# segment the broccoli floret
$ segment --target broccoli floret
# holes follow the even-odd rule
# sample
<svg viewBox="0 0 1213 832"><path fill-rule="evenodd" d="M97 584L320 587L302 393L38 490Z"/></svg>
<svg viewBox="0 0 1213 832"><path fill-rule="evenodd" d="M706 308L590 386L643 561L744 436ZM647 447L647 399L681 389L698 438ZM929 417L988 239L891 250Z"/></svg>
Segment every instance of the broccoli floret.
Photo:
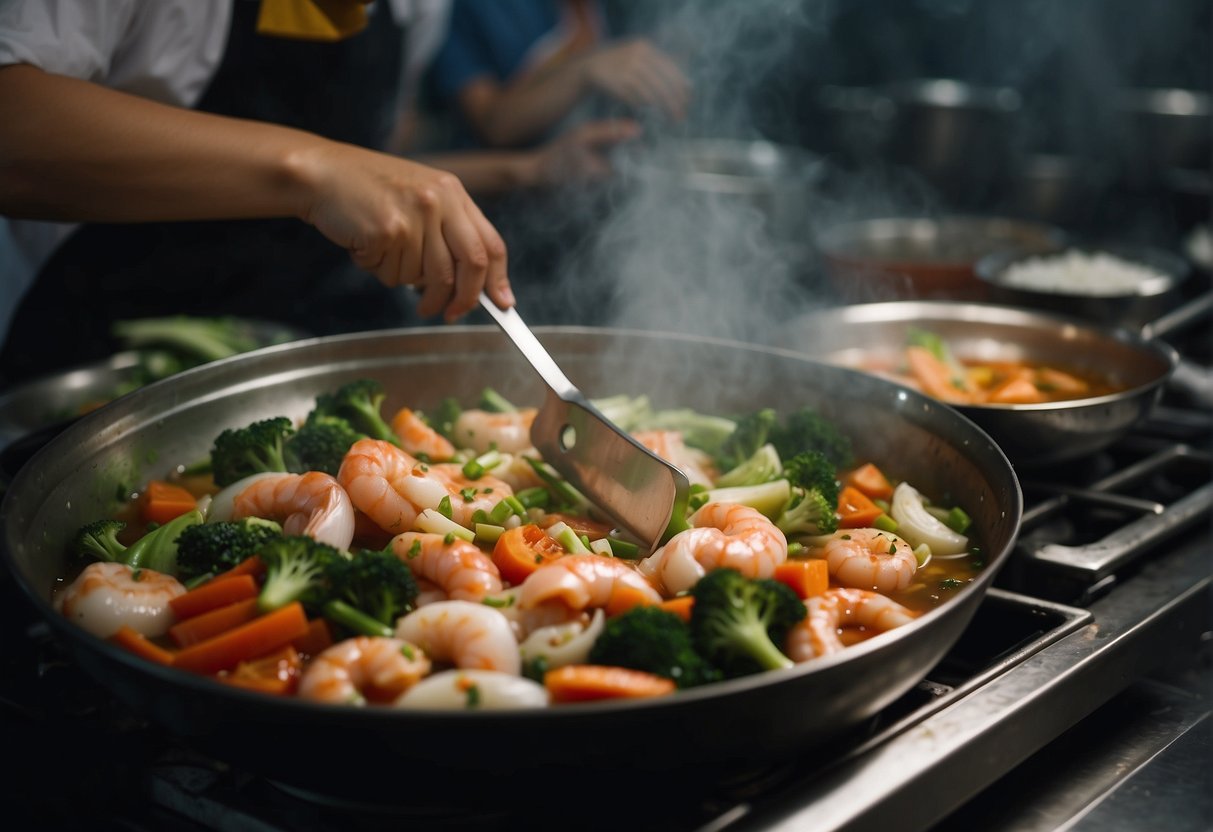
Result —
<svg viewBox="0 0 1213 832"><path fill-rule="evenodd" d="M129 349L142 349L148 347L169 348L194 364L217 360L257 348L258 344L235 319L181 316L124 320L115 322L112 327L113 334Z"/></svg>
<svg viewBox="0 0 1213 832"><path fill-rule="evenodd" d="M298 473L319 471L336 476L346 453L354 443L367 437L354 429L347 420L332 415L314 415L285 441L284 454L287 470Z"/></svg>
<svg viewBox="0 0 1213 832"><path fill-rule="evenodd" d="M793 500L776 521L778 528L789 536L830 534L837 529L838 519L835 508L836 502L829 501L816 489L803 490L798 488L793 490L794 494Z"/></svg>
<svg viewBox="0 0 1213 832"><path fill-rule="evenodd" d="M681 688L687 688L719 680L722 675L694 650L689 629L679 616L657 607L641 605L608 620L592 647L589 656L590 663L623 667L649 672L669 678Z"/></svg>
<svg viewBox="0 0 1213 832"><path fill-rule="evenodd" d="M399 444L399 439L381 414L381 408L386 395L380 383L372 379L357 379L343 385L332 393L323 393L317 396L315 407L308 417L308 422L320 416L334 416L346 420L354 430L372 438Z"/></svg>
<svg viewBox="0 0 1213 832"><path fill-rule="evenodd" d="M149 531L129 546L124 546L116 537L127 525L121 521L109 519L94 521L83 526L77 533L73 542L76 551L104 561L123 563L134 569L144 568L170 575L177 575L178 538L187 529L201 523L203 518L201 512L196 509L185 513Z"/></svg>
<svg viewBox="0 0 1213 832"><path fill-rule="evenodd" d="M837 468L849 468L853 459L852 441L840 431L838 427L812 408L804 407L788 416L782 425L775 426L771 431L769 439L783 460L788 460L805 451L816 451L821 453Z"/></svg>
<svg viewBox="0 0 1213 832"><path fill-rule="evenodd" d="M714 485L718 488L758 485L779 478L783 472L781 461L773 445L766 443L761 446L747 459L718 477Z"/></svg>
<svg viewBox="0 0 1213 832"><path fill-rule="evenodd" d="M324 616L354 633L375 636L391 636L396 619L413 609L418 593L418 587L410 567L390 550L361 550L348 558L335 558L327 561L324 570L327 596L323 608Z"/></svg>
<svg viewBox="0 0 1213 832"><path fill-rule="evenodd" d="M305 536L289 536L272 540L263 545L258 554L267 569L257 606L265 613L274 610L299 600L310 608L315 608L325 597L325 572L330 562L344 556L338 549Z"/></svg>
<svg viewBox="0 0 1213 832"><path fill-rule="evenodd" d="M767 670L790 667L794 663L780 650L790 629L807 615L805 606L790 587L771 579L748 579L735 569L714 569L698 581L690 590L694 600L689 628L696 651L730 679Z"/></svg>
<svg viewBox="0 0 1213 832"><path fill-rule="evenodd" d="M274 417L254 422L242 428L224 430L216 437L211 452L212 473L216 484L222 488L252 474L267 472L285 472L287 468L283 452L286 439L295 431L288 417Z"/></svg>
<svg viewBox="0 0 1213 832"><path fill-rule="evenodd" d="M177 564L179 576L184 582L208 574L216 574L232 568L258 552L269 542L283 536L282 527L274 521L255 517L249 517L234 521L218 521L191 526L182 532L177 542Z"/></svg>
<svg viewBox="0 0 1213 832"><path fill-rule="evenodd" d="M799 453L784 462L783 472L793 486L807 490L815 490L832 505L837 505L841 484L837 477L837 468L823 452L809 450Z"/></svg>
<svg viewBox="0 0 1213 832"><path fill-rule="evenodd" d="M126 545L118 541L118 534L126 528L127 523L114 519L101 519L84 525L78 531L73 541L73 548L77 553L87 555L99 561L114 562L125 562Z"/></svg>
<svg viewBox="0 0 1213 832"><path fill-rule="evenodd" d="M778 417L775 409L765 408L739 418L733 431L724 441L715 455L720 468L727 471L743 463L757 452L763 445L767 444L769 436L778 423Z"/></svg>

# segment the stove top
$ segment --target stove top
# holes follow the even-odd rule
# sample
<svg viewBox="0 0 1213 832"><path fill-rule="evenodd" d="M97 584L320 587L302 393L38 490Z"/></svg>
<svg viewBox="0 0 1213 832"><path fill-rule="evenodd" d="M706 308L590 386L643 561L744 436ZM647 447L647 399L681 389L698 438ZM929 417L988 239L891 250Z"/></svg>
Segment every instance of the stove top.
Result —
<svg viewBox="0 0 1213 832"><path fill-rule="evenodd" d="M787 763L685 793L661 788L641 802L607 800L592 813L552 801L562 784L536 784L534 798L499 812L446 807L411 808L404 771L399 805L353 806L298 792L230 767L177 743L122 706L65 659L49 631L5 578L0 587L0 628L28 636L7 640L0 679L0 727L16 771L0 788L5 814L26 829L377 831L391 829L497 829L565 826L673 830L940 830L981 828L1052 829L1128 816L1113 809L1155 778L1174 788L1183 779L1159 777L1185 752L1207 752L1210 606L1213 414L1165 405L1143 426L1104 452L1060 472L1020 473L1027 505L1018 547L957 644L919 685L839 743ZM1176 804L1208 812L1207 790L1201 787ZM642 788L624 774L608 791ZM1186 674L1182 683L1159 677L1178 668ZM1136 724L1149 740L1121 736ZM1030 774L1063 762L1050 778Z"/></svg>

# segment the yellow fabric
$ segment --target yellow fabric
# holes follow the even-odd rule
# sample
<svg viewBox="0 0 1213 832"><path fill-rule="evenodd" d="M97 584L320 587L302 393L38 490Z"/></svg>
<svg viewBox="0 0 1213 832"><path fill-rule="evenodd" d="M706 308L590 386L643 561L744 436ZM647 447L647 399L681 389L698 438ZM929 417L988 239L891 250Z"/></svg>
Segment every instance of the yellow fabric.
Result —
<svg viewBox="0 0 1213 832"><path fill-rule="evenodd" d="M257 33L287 38L324 41L338 41L357 33L367 26L366 0L261 0L257 24Z"/></svg>

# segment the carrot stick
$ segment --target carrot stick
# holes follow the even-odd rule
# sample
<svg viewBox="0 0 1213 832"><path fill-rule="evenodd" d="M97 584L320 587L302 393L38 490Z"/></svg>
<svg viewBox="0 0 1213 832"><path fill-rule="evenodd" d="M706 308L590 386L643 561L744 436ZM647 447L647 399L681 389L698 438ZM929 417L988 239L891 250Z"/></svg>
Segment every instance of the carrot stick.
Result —
<svg viewBox="0 0 1213 832"><path fill-rule="evenodd" d="M604 608L605 613L609 617L621 614L634 607L640 605L653 603L650 596L639 589L623 584L617 584L611 593Z"/></svg>
<svg viewBox="0 0 1213 832"><path fill-rule="evenodd" d="M872 499L887 499L891 497L893 492L893 486L881 469L872 463L866 463L848 474L845 482Z"/></svg>
<svg viewBox="0 0 1213 832"><path fill-rule="evenodd" d="M252 575L244 574L228 578L214 579L198 586L172 599L169 603L178 620L183 620L238 601L256 597L260 590Z"/></svg>
<svg viewBox="0 0 1213 832"><path fill-rule="evenodd" d="M325 618L318 617L309 621L307 632L302 636L292 641L291 645L300 652L309 656L315 656L334 643L331 627Z"/></svg>
<svg viewBox="0 0 1213 832"><path fill-rule="evenodd" d="M153 480L148 483L139 499L139 512L141 520L145 523L153 522L163 524L181 515L193 510L197 507L197 501L193 494L181 486L161 480Z"/></svg>
<svg viewBox="0 0 1213 832"><path fill-rule="evenodd" d="M224 572L218 574L211 580L220 580L241 575L250 575L256 578L262 577L266 570L264 564L257 555L253 555Z"/></svg>
<svg viewBox="0 0 1213 832"><path fill-rule="evenodd" d="M240 662L232 672L219 674L216 678L228 684L273 695L289 695L296 690L302 670L303 658L293 646L289 645L262 658Z"/></svg>
<svg viewBox="0 0 1213 832"><path fill-rule="evenodd" d="M174 653L154 643L144 635L128 625L124 625L109 639L114 643L144 658L162 665L171 665L174 659Z"/></svg>
<svg viewBox="0 0 1213 832"><path fill-rule="evenodd" d="M544 684L553 702L574 702L616 698L642 698L672 694L677 688L672 680L650 673L621 667L585 664L581 665L568 665L544 673Z"/></svg>
<svg viewBox="0 0 1213 832"><path fill-rule="evenodd" d="M825 559L805 559L787 560L777 566L773 577L792 588L801 599L823 594L829 587L828 565Z"/></svg>
<svg viewBox="0 0 1213 832"><path fill-rule="evenodd" d="M694 601L694 597L688 594L665 600L659 604L660 608L677 615L685 621L689 622Z"/></svg>
<svg viewBox="0 0 1213 832"><path fill-rule="evenodd" d="M169 628L168 635L178 647L188 647L206 640L250 621L260 615L257 598L253 597L237 601L178 622Z"/></svg>
<svg viewBox="0 0 1213 832"><path fill-rule="evenodd" d="M199 673L212 674L235 667L239 662L261 657L284 646L307 633L308 621L300 602L292 603L198 644L182 649L175 656L172 666Z"/></svg>
<svg viewBox="0 0 1213 832"><path fill-rule="evenodd" d="M883 513L882 509L878 506L867 496L855 487L847 485L843 487L840 492L838 502L839 528L868 528Z"/></svg>

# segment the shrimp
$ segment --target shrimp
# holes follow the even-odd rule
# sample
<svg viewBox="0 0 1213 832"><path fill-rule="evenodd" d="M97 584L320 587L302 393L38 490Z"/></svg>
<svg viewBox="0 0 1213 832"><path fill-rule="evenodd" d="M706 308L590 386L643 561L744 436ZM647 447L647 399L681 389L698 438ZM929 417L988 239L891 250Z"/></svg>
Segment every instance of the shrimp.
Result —
<svg viewBox="0 0 1213 832"><path fill-rule="evenodd" d="M518 595L519 606L525 610L550 602L558 602L575 611L601 607L610 615L638 603L660 604L662 597L645 576L625 562L595 554L575 554L560 557L545 564L530 574L521 584Z"/></svg>
<svg viewBox="0 0 1213 832"><path fill-rule="evenodd" d="M517 641L509 621L496 609L482 604L459 600L448 600L430 604L409 613L397 621L395 632L396 637L421 646L435 661L450 662L461 668L497 671L517 676L521 671L521 660Z"/></svg>
<svg viewBox="0 0 1213 832"><path fill-rule="evenodd" d="M232 519L239 519L250 516L274 520L282 523L284 533L291 535L304 535L342 550L348 549L353 539L355 524L354 508L346 491L331 475L320 472L309 472L301 474L285 473L256 479L232 498Z"/></svg>
<svg viewBox="0 0 1213 832"><path fill-rule="evenodd" d="M437 508L444 498L449 498L453 521L470 527L472 514L478 509L490 510L500 499L513 493L512 488L490 475L471 480L463 476L460 466L456 464L425 465L393 444L382 440L364 439L354 443L346 454L338 474L338 481L347 491L354 506L369 517L383 530L395 534L411 530L419 513L428 508Z"/></svg>
<svg viewBox="0 0 1213 832"><path fill-rule="evenodd" d="M876 592L851 588L835 588L806 600L807 614L789 633L785 646L787 654L794 662L804 662L816 657L833 654L843 649L844 645L838 634L839 628L846 626L860 626L884 632L911 622L917 617L913 611Z"/></svg>
<svg viewBox="0 0 1213 832"><path fill-rule="evenodd" d="M500 592L502 588L500 572L489 556L472 543L457 538L447 544L443 535L417 532L405 532L393 538L390 545L397 557L408 565L416 577L435 583L451 600L480 601L488 594Z"/></svg>
<svg viewBox="0 0 1213 832"><path fill-rule="evenodd" d="M716 475L714 467L708 455L701 451L687 446L680 431L668 430L645 430L632 433L633 438L657 456L682 470L692 485L698 484L711 488Z"/></svg>
<svg viewBox="0 0 1213 832"><path fill-rule="evenodd" d="M478 670L446 670L428 677L408 691L395 702L396 707L404 709L448 710L509 710L546 707L550 702L545 686L524 677L492 671Z"/></svg>
<svg viewBox="0 0 1213 832"><path fill-rule="evenodd" d="M769 578L774 575L776 567L787 559L787 540L783 532L770 520L754 508L735 503L714 502L703 505L690 519L691 528L674 535L666 544L640 563L641 572L659 582L668 594L674 594L690 588L709 571L716 568L733 568L749 578Z"/></svg>
<svg viewBox="0 0 1213 832"><path fill-rule="evenodd" d="M458 446L472 449L479 454L494 448L504 453L517 453L531 449L530 429L537 413L536 408L525 408L512 412L493 412L477 409L464 410L456 419L452 427L452 433Z"/></svg>
<svg viewBox="0 0 1213 832"><path fill-rule="evenodd" d="M393 416L390 425L401 441L401 447L408 453L415 456L422 456L433 461L450 460L455 454L455 448L449 441L430 426L412 409L403 407Z"/></svg>
<svg viewBox="0 0 1213 832"><path fill-rule="evenodd" d="M394 701L430 672L433 663L423 650L398 638L358 636L332 645L315 656L300 677L298 696L310 701L361 706L369 703L386 703Z"/></svg>
<svg viewBox="0 0 1213 832"><path fill-rule="evenodd" d="M909 586L917 568L917 560L909 543L895 534L873 528L839 529L815 552L827 560L829 571L836 581L844 586L886 593L904 589Z"/></svg>
<svg viewBox="0 0 1213 832"><path fill-rule="evenodd" d="M176 619L168 601L185 592L185 587L172 576L147 569L133 570L125 564L109 562L95 562L88 565L73 582L56 597L55 606L66 617L74 621L87 631L103 638L111 636L124 626L129 626L146 636L156 637L165 634Z"/></svg>

